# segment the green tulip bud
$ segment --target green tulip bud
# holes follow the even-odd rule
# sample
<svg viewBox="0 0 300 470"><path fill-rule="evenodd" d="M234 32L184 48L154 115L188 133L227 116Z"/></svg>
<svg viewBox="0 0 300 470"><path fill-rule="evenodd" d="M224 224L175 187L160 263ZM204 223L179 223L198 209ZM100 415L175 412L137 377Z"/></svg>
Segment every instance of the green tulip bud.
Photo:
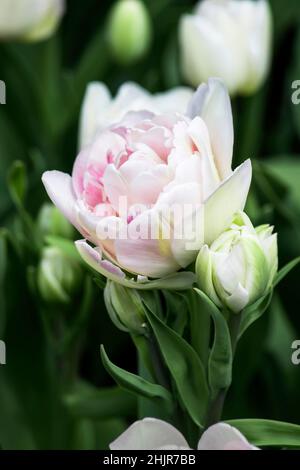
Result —
<svg viewBox="0 0 300 470"><path fill-rule="evenodd" d="M38 270L37 282L40 294L44 301L51 303L69 303L73 294L74 294L79 287L82 279L82 272L80 264L68 256L57 247L48 247L44 249Z"/></svg>
<svg viewBox="0 0 300 470"><path fill-rule="evenodd" d="M138 0L120 0L114 5L109 19L108 30L108 38L111 49L117 61L123 65L127 65L136 61L142 57L147 51L150 45L152 33L152 28L149 13L142 1Z"/></svg>
<svg viewBox="0 0 300 470"><path fill-rule="evenodd" d="M197 281L201 290L207 294L218 307L224 307L235 313L239 313L248 305L253 303L267 293L271 286L278 268L277 241L277 235L272 233L274 229L268 225L264 225L254 228L250 220L245 213L240 212L236 216L230 228L220 235L210 246L204 245L198 255L196 262Z"/></svg>
<svg viewBox="0 0 300 470"><path fill-rule="evenodd" d="M41 208L39 212L37 220L38 226L43 236L51 235L65 238L72 239L74 234L74 230L73 227L57 208L53 204L45 203Z"/></svg>
<svg viewBox="0 0 300 470"><path fill-rule="evenodd" d="M104 293L104 298L108 313L116 326L123 331L129 331L136 334L143 334L145 330L145 314L144 310L145 308L143 304L139 293L134 289L128 288L109 280L108 279Z"/></svg>

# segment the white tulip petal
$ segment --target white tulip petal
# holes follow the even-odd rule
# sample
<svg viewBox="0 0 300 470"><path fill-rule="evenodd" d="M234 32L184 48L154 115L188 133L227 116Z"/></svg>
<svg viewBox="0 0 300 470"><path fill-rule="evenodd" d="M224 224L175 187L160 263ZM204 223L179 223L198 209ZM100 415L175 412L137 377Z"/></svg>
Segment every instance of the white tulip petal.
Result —
<svg viewBox="0 0 300 470"><path fill-rule="evenodd" d="M129 428L114 441L109 445L110 449L114 451L121 450L145 450L168 449L176 449L180 448L189 449L187 442L181 433L171 425L164 421L153 418L146 418L132 424Z"/></svg>
<svg viewBox="0 0 300 470"><path fill-rule="evenodd" d="M238 283L238 284L234 290L233 290L232 294L227 297L226 298L226 303L229 309L234 312L238 314L239 313L246 307L250 300L248 291L243 287L241 283Z"/></svg>
<svg viewBox="0 0 300 470"><path fill-rule="evenodd" d="M111 101L111 96L109 90L105 84L101 82L91 82L87 87L81 111L80 121L79 142L79 148L81 149L88 146L101 128L101 118L107 109Z"/></svg>
<svg viewBox="0 0 300 470"><path fill-rule="evenodd" d="M197 116L201 116L208 128L210 137L211 144L216 166L219 173L220 179L227 178L231 172L231 168L233 149L233 120L230 99L227 91L221 80L217 79L210 79L207 84L200 85L189 105L188 114L192 119Z"/></svg>
<svg viewBox="0 0 300 470"><path fill-rule="evenodd" d="M205 234L204 241L209 245L225 230L230 226L235 213L243 209L245 205L250 186L252 173L251 164L250 160L247 160L234 171L231 176L224 181L222 183L219 187L205 202L205 221Z"/></svg>
<svg viewBox="0 0 300 470"><path fill-rule="evenodd" d="M176 87L168 91L162 93L158 93L153 96L153 102L161 114L173 112L184 114L186 113L188 103L192 97L194 92L193 88L185 87Z"/></svg>
<svg viewBox="0 0 300 470"><path fill-rule="evenodd" d="M194 260L199 250L203 244L204 236L204 209L201 201L202 199L201 188L199 184L195 182L186 182L188 183L179 184L172 186L166 191L160 194L155 208L161 213L163 218L172 228L170 245L173 257L181 267L186 267ZM182 168L186 168L186 174L184 177L184 171L181 172L181 177L186 180L193 179L196 175L189 172L188 164L186 165L181 164ZM191 170L199 168L191 164ZM197 158L191 157L190 160L196 162Z"/></svg>
<svg viewBox="0 0 300 470"><path fill-rule="evenodd" d="M221 307L221 303L217 295L213 282L213 263L212 258L213 254L210 250L206 244L201 249L198 255L196 263L196 272L198 284L200 288L217 306Z"/></svg>
<svg viewBox="0 0 300 470"><path fill-rule="evenodd" d="M201 437L198 446L198 450L258 450L253 446L252 446L242 434L235 428L225 423L217 423L206 430Z"/></svg>
<svg viewBox="0 0 300 470"><path fill-rule="evenodd" d="M63 214L77 229L81 233L86 236L77 220L76 211L76 200L72 184L72 180L71 176L65 173L58 171L54 170L52 171L46 171L42 176L42 181L44 185L48 195L51 200Z"/></svg>

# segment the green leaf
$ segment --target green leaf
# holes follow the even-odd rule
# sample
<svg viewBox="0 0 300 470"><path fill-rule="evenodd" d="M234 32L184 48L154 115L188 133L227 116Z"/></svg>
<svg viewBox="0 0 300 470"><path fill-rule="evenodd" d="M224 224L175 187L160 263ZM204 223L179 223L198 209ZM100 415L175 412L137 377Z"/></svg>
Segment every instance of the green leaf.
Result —
<svg viewBox="0 0 300 470"><path fill-rule="evenodd" d="M198 295L201 299L202 308L212 317L214 324L214 340L209 357L208 368L209 384L214 396L222 389L226 389L230 386L232 378L232 350L230 333L227 322L223 314L215 305L201 290L195 289ZM203 312L199 312L200 315Z"/></svg>
<svg viewBox="0 0 300 470"><path fill-rule="evenodd" d="M288 193L288 187L281 177L275 174L273 170L262 161L255 160L252 162L253 168L253 179L258 191L277 211L281 216L288 220L292 224L299 222L299 216L292 210L290 206L286 204L286 197Z"/></svg>
<svg viewBox="0 0 300 470"><path fill-rule="evenodd" d="M205 367L208 362L209 352L210 335L211 329L211 320L210 315L203 305L202 299L199 297L194 289L191 289L184 294L188 307L189 316L190 320L190 331L191 345L195 350L199 356L202 362Z"/></svg>
<svg viewBox="0 0 300 470"><path fill-rule="evenodd" d="M27 184L25 164L21 161L15 161L9 170L8 175L8 185L13 202L15 203L18 208L23 206L26 193Z"/></svg>
<svg viewBox="0 0 300 470"><path fill-rule="evenodd" d="M82 382L78 382L74 390L64 396L64 402L73 416L77 418L89 418L94 420L111 418L112 417L126 417L128 418L135 414L136 410L137 402L136 398L131 394L117 387L110 387L99 389L97 389L89 384Z"/></svg>
<svg viewBox="0 0 300 470"><path fill-rule="evenodd" d="M203 421L206 411L209 395L208 387L204 369L200 359L194 349L182 338L174 331L166 325L152 312L146 309L146 315L154 333L162 355L165 362L174 380L183 405L186 409L192 419L198 426L202 426Z"/></svg>
<svg viewBox="0 0 300 470"><path fill-rule="evenodd" d="M187 307L185 299L184 294L176 292L170 291L163 291L163 295L165 299L166 307L166 323L181 336L182 336L188 320L187 313ZM149 309L153 312L153 307Z"/></svg>
<svg viewBox="0 0 300 470"><path fill-rule="evenodd" d="M296 258L285 265L277 274L273 283L274 287L280 283L289 273L289 272L297 266L300 262L300 257L298 257Z"/></svg>
<svg viewBox="0 0 300 470"><path fill-rule="evenodd" d="M154 399L161 399L167 402L171 407L172 398L169 392L163 387L159 385L151 383L142 378L141 377L129 372L122 369L111 362L108 357L102 344L101 349L101 356L103 364L106 370L112 377L118 385L133 393L144 396L144 397Z"/></svg>
<svg viewBox="0 0 300 470"><path fill-rule="evenodd" d="M274 290L270 290L266 295L259 299L253 304L245 308L242 314L241 323L240 325L238 339L240 339L245 332L251 325L255 321L259 319L268 308L272 299L273 291Z"/></svg>
<svg viewBox="0 0 300 470"><path fill-rule="evenodd" d="M259 447L264 446L289 447L300 447L300 426L293 424L277 421L258 419L241 419L237 420L230 420L225 422L236 428L248 439L250 443Z"/></svg>

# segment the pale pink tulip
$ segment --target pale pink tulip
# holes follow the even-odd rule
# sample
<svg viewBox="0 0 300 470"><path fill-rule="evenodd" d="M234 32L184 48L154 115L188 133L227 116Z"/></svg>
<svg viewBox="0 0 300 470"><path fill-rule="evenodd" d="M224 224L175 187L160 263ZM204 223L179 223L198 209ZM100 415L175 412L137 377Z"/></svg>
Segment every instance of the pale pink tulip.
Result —
<svg viewBox="0 0 300 470"><path fill-rule="evenodd" d="M92 267L109 278L128 286L132 286L132 276L126 277L124 270L138 276L135 286L142 288L148 287L147 278L166 278L167 286L174 283L184 289L194 279L191 273L173 274L192 263L204 242L209 244L230 225L233 215L244 208L251 180L251 165L249 159L234 171L231 170L233 143L233 123L229 96L222 83L216 79L211 79L207 85L202 84L191 100L186 115L172 113L160 115L148 111L130 112L118 123L100 132L88 147L83 149L75 161L72 176L56 171L45 172L42 179L50 198L87 240L93 244L95 249L86 240L75 242L80 254ZM190 208L179 216L172 212L173 207ZM176 235L178 225L184 226L183 238ZM120 208L125 200L127 205L126 216Z"/></svg>
<svg viewBox="0 0 300 470"><path fill-rule="evenodd" d="M164 421L153 418L146 418L134 423L114 441L110 445L110 449L114 451L121 450L191 450L185 438L175 427ZM202 435L198 443L197 450L259 450L255 446L251 445L243 435L235 428L225 423L218 423L208 428Z"/></svg>

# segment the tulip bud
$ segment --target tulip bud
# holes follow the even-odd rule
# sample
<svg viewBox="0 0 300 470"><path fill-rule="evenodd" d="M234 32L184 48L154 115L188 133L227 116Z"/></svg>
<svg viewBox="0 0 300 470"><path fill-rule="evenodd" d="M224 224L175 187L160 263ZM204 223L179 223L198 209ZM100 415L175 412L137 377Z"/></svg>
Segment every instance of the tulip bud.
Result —
<svg viewBox="0 0 300 470"><path fill-rule="evenodd" d="M122 64L127 65L136 61L142 57L147 51L150 45L152 33L151 20L146 7L141 0L119 0L113 7L109 21L108 28L108 37L109 43L116 60Z"/></svg>
<svg viewBox="0 0 300 470"><path fill-rule="evenodd" d="M82 277L82 273L80 264L63 253L59 248L53 247L48 247L43 250L42 258L38 270L37 282L40 294L44 301L51 303L68 303L71 301L71 297L79 287Z"/></svg>
<svg viewBox="0 0 300 470"><path fill-rule="evenodd" d="M196 268L197 280L201 290L206 293L217 306L227 308L235 313L241 312L246 306L251 304L267 293L271 286L277 270L278 261L277 252L277 234L272 234L273 228L267 225L260 226L255 229L245 213L239 212L235 218L230 228L224 232L214 241L210 247L206 245L202 247L196 261Z"/></svg>
<svg viewBox="0 0 300 470"><path fill-rule="evenodd" d="M198 5L194 14L184 15L180 23L180 37L182 68L183 74L188 83L196 87L202 82L207 81L209 77L218 77L222 79L231 94L252 94L258 89L265 79L269 69L271 48L272 30L272 20L271 11L267 0L205 0Z"/></svg>
<svg viewBox="0 0 300 470"><path fill-rule="evenodd" d="M25 41L39 41L47 38L55 31L64 12L65 0L13 0L1 0L0 13L0 38L7 39L17 39ZM13 11L12 9L13 2Z"/></svg>
<svg viewBox="0 0 300 470"><path fill-rule="evenodd" d="M112 320L120 329L137 334L143 334L145 330L144 323L145 325L145 317L144 306L138 292L134 289L128 288L108 280L105 288L104 295L105 303L109 314Z"/></svg>
<svg viewBox="0 0 300 470"><path fill-rule="evenodd" d="M74 232L73 227L62 214L55 206L49 203L45 203L41 208L38 215L37 222L39 228L43 236L47 236L49 235L72 239Z"/></svg>

